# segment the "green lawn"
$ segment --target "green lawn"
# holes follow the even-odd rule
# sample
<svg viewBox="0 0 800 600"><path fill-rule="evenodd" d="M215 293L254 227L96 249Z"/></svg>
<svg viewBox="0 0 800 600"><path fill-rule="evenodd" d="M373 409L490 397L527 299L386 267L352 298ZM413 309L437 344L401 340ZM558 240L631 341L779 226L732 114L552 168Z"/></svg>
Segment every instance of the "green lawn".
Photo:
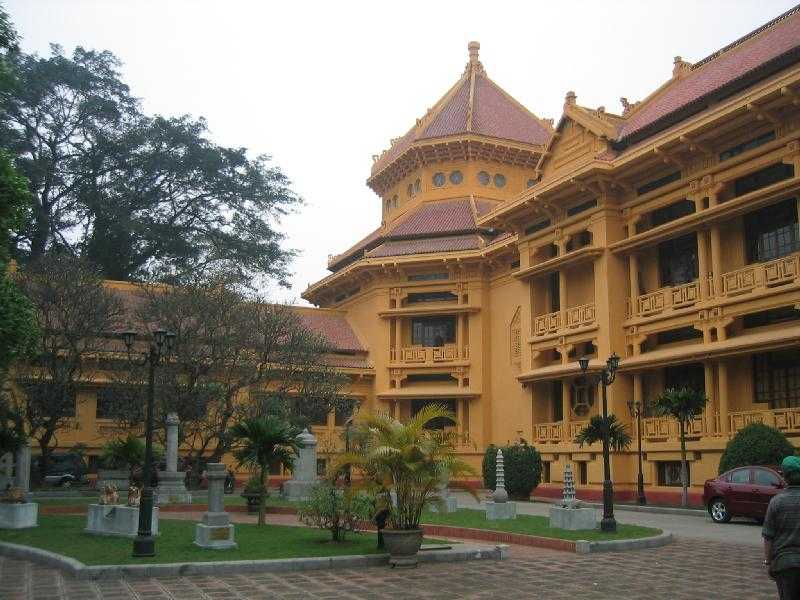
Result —
<svg viewBox="0 0 800 600"><path fill-rule="evenodd" d="M462 527L524 534L552 538L558 538L568 540L576 540L599 541L648 537L660 534L662 530L626 524L618 524L616 533L603 533L599 529L592 531L572 531L549 527L549 518L541 516L518 515L516 519L495 521L488 521L485 516L485 512L481 510L465 509L459 509L454 513L444 514L427 512L423 515L422 522L428 524L448 525Z"/></svg>
<svg viewBox="0 0 800 600"><path fill-rule="evenodd" d="M33 501L43 506L75 506L80 507L98 502L98 496L81 496L79 497L43 498L34 499ZM267 498L267 506L297 506L298 503L285 500L275 493ZM232 506L242 506L246 504L246 500L237 493L232 495L225 495L225 504ZM202 496L194 497L192 503L206 505L207 499L205 494Z"/></svg>
<svg viewBox="0 0 800 600"><path fill-rule="evenodd" d="M192 562L314 557L377 553L375 535L370 533L351 534L345 542L331 543L329 532L313 528L271 525L261 526L237 523L235 527L235 538L239 548L228 550L204 550L193 545L195 523L190 521L159 519L160 534L156 540L157 557L143 559L131 557L132 539L92 535L84 532L85 516L39 516L39 527L22 530L0 530L0 541L26 545L44 549L74 558L88 565Z"/></svg>

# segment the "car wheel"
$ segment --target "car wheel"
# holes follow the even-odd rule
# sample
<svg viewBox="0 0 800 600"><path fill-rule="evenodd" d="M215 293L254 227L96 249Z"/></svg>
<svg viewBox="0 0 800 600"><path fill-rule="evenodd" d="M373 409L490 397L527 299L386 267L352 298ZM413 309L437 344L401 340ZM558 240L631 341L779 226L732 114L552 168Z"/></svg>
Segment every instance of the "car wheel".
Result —
<svg viewBox="0 0 800 600"><path fill-rule="evenodd" d="M709 505L709 512L712 519L715 523L727 523L731 520L731 516L724 498L714 498Z"/></svg>

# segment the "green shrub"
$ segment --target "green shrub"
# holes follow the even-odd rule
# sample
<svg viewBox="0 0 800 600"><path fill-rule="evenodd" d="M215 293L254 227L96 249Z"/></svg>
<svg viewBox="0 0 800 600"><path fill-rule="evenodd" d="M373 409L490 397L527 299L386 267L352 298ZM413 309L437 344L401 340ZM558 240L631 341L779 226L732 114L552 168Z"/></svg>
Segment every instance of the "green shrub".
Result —
<svg viewBox="0 0 800 600"><path fill-rule="evenodd" d="M136 468L143 466L145 459L145 442L131 433L125 438L121 438L115 439L105 444L102 449L101 462L103 468L112 469L128 469L132 471ZM161 460L163 456L163 450L159 446L154 444L153 447L153 460L154 464Z"/></svg>
<svg viewBox="0 0 800 600"><path fill-rule="evenodd" d="M374 505L373 499L362 493L355 492L352 488L339 489L329 482L325 482L313 487L310 500L302 504L298 511L298 517L301 522L307 525L331 531L333 541L343 541L348 532L357 531L359 523L371 519Z"/></svg>
<svg viewBox="0 0 800 600"><path fill-rule="evenodd" d="M720 474L736 467L752 465L780 465L781 461L787 456L795 454L795 449L783 433L772 427L759 423L751 423L739 431L728 443L720 459L719 470Z"/></svg>
<svg viewBox="0 0 800 600"><path fill-rule="evenodd" d="M267 496L269 495L266 486L262 486L259 476L254 476L249 478L244 487L243 493L250 494L261 494L262 490Z"/></svg>
<svg viewBox="0 0 800 600"><path fill-rule="evenodd" d="M528 500L531 493L540 483L542 466L539 452L532 446L524 442L502 447L504 463L505 487L510 497L516 499ZM483 472L484 488L489 489L494 489L496 484L496 461L497 447L491 444L485 452L482 468Z"/></svg>

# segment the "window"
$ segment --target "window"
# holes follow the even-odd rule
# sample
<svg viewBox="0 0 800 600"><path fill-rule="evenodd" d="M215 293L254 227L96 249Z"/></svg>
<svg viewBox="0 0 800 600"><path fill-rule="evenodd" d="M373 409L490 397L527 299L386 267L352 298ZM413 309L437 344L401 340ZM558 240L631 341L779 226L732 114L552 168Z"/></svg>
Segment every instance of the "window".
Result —
<svg viewBox="0 0 800 600"><path fill-rule="evenodd" d="M567 216L573 216L597 206L597 202L596 198L591 200L587 201L569 208L566 211Z"/></svg>
<svg viewBox="0 0 800 600"><path fill-rule="evenodd" d="M744 219L747 250L747 258L750 263L773 260L800 250L800 240L798 234L798 225L797 202L795 197L747 214Z"/></svg>
<svg viewBox="0 0 800 600"><path fill-rule="evenodd" d="M779 308L748 314L744 316L743 321L744 328L752 328L766 326L796 320L800 317L800 312L792 306L785 306Z"/></svg>
<svg viewBox="0 0 800 600"><path fill-rule="evenodd" d="M552 421L556 422L564 420L563 409L563 389L562 382L559 380L551 382L552 391L551 395L552 401Z"/></svg>
<svg viewBox="0 0 800 600"><path fill-rule="evenodd" d="M587 485L588 481L588 467L587 462L583 461L575 463L578 465L578 485Z"/></svg>
<svg viewBox="0 0 800 600"><path fill-rule="evenodd" d="M413 186L413 184L409 183L407 187L407 194L409 197L413 197L414 193Z"/></svg>
<svg viewBox="0 0 800 600"><path fill-rule="evenodd" d="M651 221L652 227L656 227L694 213L695 211L695 204L687 198L666 206L652 211L651 216Z"/></svg>
<svg viewBox="0 0 800 600"><path fill-rule="evenodd" d="M729 159L737 155L757 147L775 139L775 131L771 131L757 137L727 149L719 154L719 159L721 162Z"/></svg>
<svg viewBox="0 0 800 600"><path fill-rule="evenodd" d="M542 461L542 483L551 483L551 463L548 461Z"/></svg>
<svg viewBox="0 0 800 600"><path fill-rule="evenodd" d="M463 175L461 171L456 170L451 172L449 176L449 180L451 184L456 185L462 183L463 179Z"/></svg>
<svg viewBox="0 0 800 600"><path fill-rule="evenodd" d="M518 306L512 318L509 326L510 348L510 359L512 364L519 364L521 361L522 350L521 329L521 308Z"/></svg>
<svg viewBox="0 0 800 600"><path fill-rule="evenodd" d="M528 179L526 183L526 187L529 188L533 187L536 183L536 179L530 178L532 179Z"/></svg>
<svg viewBox="0 0 800 600"><path fill-rule="evenodd" d="M750 480L750 469L739 469L730 473L727 480L731 483L742 484L748 484Z"/></svg>
<svg viewBox="0 0 800 600"><path fill-rule="evenodd" d="M456 405L455 400L424 400L418 399L411 402L411 414L412 418L425 407L433 405L444 405L447 410L453 414L456 412ZM457 424L453 419L445 418L438 418L429 422L426 427L428 429L443 429L447 427L453 427Z"/></svg>
<svg viewBox="0 0 800 600"><path fill-rule="evenodd" d="M540 221L527 227L524 231L525 235L530 235L534 233L544 229L550 226L551 222L548 218L547 220Z"/></svg>
<svg viewBox="0 0 800 600"><path fill-rule="evenodd" d="M53 413L65 417L75 417L76 411L77 390L71 385L67 384L68 387L64 387L60 384L55 384L48 381L25 381L20 384L32 409L44 412Z"/></svg>
<svg viewBox="0 0 800 600"><path fill-rule="evenodd" d="M781 163L775 164L735 180L734 184L735 196L743 195L771 185L794 176L794 166Z"/></svg>
<svg viewBox="0 0 800 600"><path fill-rule="evenodd" d="M755 355L753 359L755 402L768 404L770 409L789 408L800 407L800 351L773 352Z"/></svg>
<svg viewBox="0 0 800 600"><path fill-rule="evenodd" d="M500 188L504 187L506 184L506 177L502 174L498 173L494 175L494 183L495 187Z"/></svg>
<svg viewBox="0 0 800 600"><path fill-rule="evenodd" d="M309 421L311 425L318 426L326 426L328 421L328 414L321 411L313 411L313 414L309 415Z"/></svg>
<svg viewBox="0 0 800 600"><path fill-rule="evenodd" d="M755 485L768 486L780 486L781 482L777 475L774 473L765 469L756 468L752 470L753 472L753 482Z"/></svg>
<svg viewBox="0 0 800 600"><path fill-rule="evenodd" d="M446 317L430 317L416 318L412 319L412 344L428 347L440 347L446 344L455 343L456 339L456 319L452 316Z"/></svg>
<svg viewBox="0 0 800 600"><path fill-rule="evenodd" d="M480 184L486 186L490 183L490 178L491 180L489 173L485 171L480 171L478 174L478 180Z"/></svg>
<svg viewBox="0 0 800 600"><path fill-rule="evenodd" d="M345 426L348 419L352 416L353 412L353 407L348 405L349 406L337 406L334 411L334 422L335 426L341 427Z"/></svg>
<svg viewBox="0 0 800 600"><path fill-rule="evenodd" d="M588 415L595 400L595 386L590 384L583 378L579 378L571 389L571 405L572 411L576 416L583 417Z"/></svg>
<svg viewBox="0 0 800 600"><path fill-rule="evenodd" d="M667 367L664 370L664 389L678 389L687 387L697 391L705 392L705 371L703 365L698 363Z"/></svg>
<svg viewBox="0 0 800 600"><path fill-rule="evenodd" d="M325 476L327 469L327 459L323 458L317 458L316 465L316 469L317 475L321 477Z"/></svg>
<svg viewBox="0 0 800 600"><path fill-rule="evenodd" d="M408 281L424 281L445 280L449 279L449 274L445 272L446 273L431 273L413 274L408 276Z"/></svg>
<svg viewBox="0 0 800 600"><path fill-rule="evenodd" d="M458 300L457 296L451 292L445 291L438 291L436 292L430 292L412 293L408 295L408 304L427 302L454 302Z"/></svg>
<svg viewBox="0 0 800 600"><path fill-rule="evenodd" d="M136 388L119 385L113 385L96 390L96 419L111 419L122 416L126 419L143 420L144 416L143 410L144 402L143 391Z"/></svg>
<svg viewBox="0 0 800 600"><path fill-rule="evenodd" d="M658 465L658 485L662 486L679 487L681 486L681 479L680 475L681 471L681 461L662 461L657 463ZM690 463L687 462L687 480L691 482L690 471Z"/></svg>
<svg viewBox="0 0 800 600"><path fill-rule="evenodd" d="M548 282L550 305L550 311L553 312L560 310L560 289L559 272L553 272L548 277Z"/></svg>
<svg viewBox="0 0 800 600"><path fill-rule="evenodd" d="M419 193L421 190L421 182L419 178L417 178L414 183L414 191L415 193Z"/></svg>
<svg viewBox="0 0 800 600"><path fill-rule="evenodd" d="M661 285L665 287L679 285L693 281L698 278L698 264L696 234L691 232L690 234L668 240L659 244L658 249Z"/></svg>
<svg viewBox="0 0 800 600"><path fill-rule="evenodd" d="M445 175L445 174L441 172L438 172L434 174L433 179L433 183L436 187L440 187L444 185L446 180Z"/></svg>
<svg viewBox="0 0 800 600"><path fill-rule="evenodd" d="M676 171L655 180L649 182L637 188L637 195L643 195L649 192L679 180L681 177L680 171Z"/></svg>
<svg viewBox="0 0 800 600"><path fill-rule="evenodd" d="M457 383L457 380L448 373L432 373L428 374L409 374L406 381L420 383Z"/></svg>
<svg viewBox="0 0 800 600"><path fill-rule="evenodd" d="M657 335L657 344L665 344L701 338L703 333L691 326L687 326L666 331L659 332Z"/></svg>

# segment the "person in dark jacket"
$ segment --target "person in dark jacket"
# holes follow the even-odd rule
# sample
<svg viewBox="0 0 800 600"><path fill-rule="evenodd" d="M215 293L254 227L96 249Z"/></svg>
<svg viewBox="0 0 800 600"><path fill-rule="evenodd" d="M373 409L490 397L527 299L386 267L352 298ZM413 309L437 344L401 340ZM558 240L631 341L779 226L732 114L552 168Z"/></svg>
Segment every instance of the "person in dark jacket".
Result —
<svg viewBox="0 0 800 600"><path fill-rule="evenodd" d="M764 540L764 564L771 577L775 580L781 600L800 600L800 459L796 456L788 456L781 462L781 469L789 487L785 491L774 496L768 506L762 530L762 536Z"/></svg>

